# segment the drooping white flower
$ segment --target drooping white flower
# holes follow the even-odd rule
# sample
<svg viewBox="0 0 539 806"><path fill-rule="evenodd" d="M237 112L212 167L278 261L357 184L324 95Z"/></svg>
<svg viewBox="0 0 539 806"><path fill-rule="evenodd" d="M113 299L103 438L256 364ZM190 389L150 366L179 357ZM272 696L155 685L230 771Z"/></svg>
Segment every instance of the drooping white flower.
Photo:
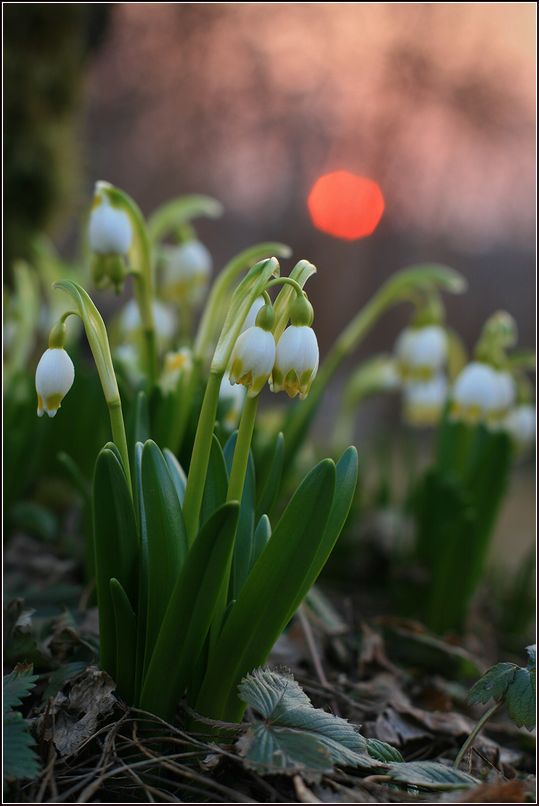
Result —
<svg viewBox="0 0 539 806"><path fill-rule="evenodd" d="M516 390L514 381L510 373L506 371L499 371L495 370L495 374L497 387L497 395L495 408L493 414L497 419L503 419L507 414L514 402L516 394Z"/></svg>
<svg viewBox="0 0 539 806"><path fill-rule="evenodd" d="M185 347L178 350L167 352L165 356L163 373L161 379L161 385L166 392L173 389L177 386L181 373L189 372L192 368L192 351Z"/></svg>
<svg viewBox="0 0 539 806"><path fill-rule="evenodd" d="M175 246L163 246L161 251L163 262L162 288L167 297L173 298L184 299L191 304L196 304L200 302L207 288L213 265L212 257L206 246L199 241L194 239Z"/></svg>
<svg viewBox="0 0 539 806"><path fill-rule="evenodd" d="M246 392L245 386L238 384L232 385L227 377L223 376L220 387L219 394L219 401L223 404L224 412L222 421L228 431L232 431L237 426L245 400Z"/></svg>
<svg viewBox="0 0 539 806"><path fill-rule="evenodd" d="M438 421L442 413L448 394L448 383L445 375L439 374L425 381L415 381L407 383L404 387L404 418L412 425L424 426L433 425Z"/></svg>
<svg viewBox="0 0 539 806"><path fill-rule="evenodd" d="M231 384L241 384L247 387L249 397L255 397L261 390L270 376L275 360L275 341L272 333L256 325L240 334L235 344L231 355L229 376Z"/></svg>
<svg viewBox="0 0 539 806"><path fill-rule="evenodd" d="M124 256L128 253L132 240L132 227L127 213L121 209L113 207L105 195L99 195L90 215L88 234L90 249L94 252L101 255L115 255Z"/></svg>
<svg viewBox="0 0 539 806"><path fill-rule="evenodd" d="M533 445L535 441L536 433L536 411L534 406L529 404L522 404L517 406L509 412L503 423L504 427L508 432L516 444L518 448L524 449Z"/></svg>
<svg viewBox="0 0 539 806"><path fill-rule="evenodd" d="M428 325L417 328L406 328L397 339L395 350L397 360L402 377L406 380L411 379L427 379L440 372L446 363L448 347L446 330L438 325Z"/></svg>
<svg viewBox="0 0 539 806"><path fill-rule="evenodd" d="M169 307L158 300L154 300L152 304L154 317L155 331L160 343L165 344L171 341L176 333L177 325L177 314ZM126 337L130 337L142 327L142 323L140 315L139 307L136 300L132 299L121 309L119 323L122 334Z"/></svg>
<svg viewBox="0 0 539 806"><path fill-rule="evenodd" d="M255 325L258 313L265 304L264 297L261 296L256 298L252 304L250 309L246 317L242 326L241 332L245 331L249 328Z"/></svg>
<svg viewBox="0 0 539 806"><path fill-rule="evenodd" d="M497 377L498 373L488 364L482 362L472 361L462 370L454 382L452 393L453 409L453 414L457 417L469 422L477 422L481 420L487 420L493 416L499 407L500 400L502 399L500 379Z"/></svg>
<svg viewBox="0 0 539 806"><path fill-rule="evenodd" d="M281 336L277 345L275 364L270 385L273 392L285 391L292 398L299 394L300 398L304 399L307 395L318 370L319 358L319 350L316 336L312 328L306 325L289 325Z"/></svg>
<svg viewBox="0 0 539 806"><path fill-rule="evenodd" d="M61 402L72 386L75 374L73 362L65 350L57 347L47 349L41 358L36 369L35 384L38 399L37 414L41 417L45 413L52 418L61 406Z"/></svg>

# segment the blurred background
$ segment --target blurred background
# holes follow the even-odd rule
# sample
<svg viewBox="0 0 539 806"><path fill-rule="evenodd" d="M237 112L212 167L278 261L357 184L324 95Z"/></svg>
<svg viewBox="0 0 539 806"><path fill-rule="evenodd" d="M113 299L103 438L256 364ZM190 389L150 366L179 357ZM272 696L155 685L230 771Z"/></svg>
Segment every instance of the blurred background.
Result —
<svg viewBox="0 0 539 806"><path fill-rule="evenodd" d="M95 179L107 179L133 195L147 214L168 198L191 192L213 195L226 206L222 220L200 223L199 234L211 250L217 267L237 251L257 241L275 239L292 245L295 260L306 256L320 271L310 285L322 355L352 315L392 272L410 263L430 261L446 263L467 276L470 292L447 300L448 319L471 348L487 315L502 306L517 319L522 345L535 343L535 5L530 3L462 4L127 4L13 4L4 6L5 174L5 258L8 277L14 259L26 255L34 232L46 230L67 259L79 254L80 216L86 211ZM305 201L318 176L341 168L377 181L385 198L385 214L372 236L351 242L330 237L313 227ZM389 350L408 318L405 306L379 324L353 361L378 349ZM514 540L533 523L528 475L508 525ZM367 404L357 432L360 442L375 420L393 413L390 399ZM324 415L331 418L331 399Z"/></svg>

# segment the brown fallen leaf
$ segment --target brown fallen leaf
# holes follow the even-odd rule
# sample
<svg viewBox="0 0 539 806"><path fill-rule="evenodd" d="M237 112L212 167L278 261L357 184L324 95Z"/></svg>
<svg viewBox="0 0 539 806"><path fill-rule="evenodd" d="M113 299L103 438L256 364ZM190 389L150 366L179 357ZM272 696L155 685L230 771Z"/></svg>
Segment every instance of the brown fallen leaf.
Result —
<svg viewBox="0 0 539 806"><path fill-rule="evenodd" d="M507 782L503 781L487 784L483 784L471 790L468 790L460 803L522 803L526 802L527 789L523 781L517 780Z"/></svg>
<svg viewBox="0 0 539 806"><path fill-rule="evenodd" d="M35 730L44 740L52 741L60 754L64 756L76 753L84 742L94 734L99 724L108 717L119 703L113 693L116 685L109 675L95 667L88 667L75 681L68 684L55 696L45 714L36 721Z"/></svg>

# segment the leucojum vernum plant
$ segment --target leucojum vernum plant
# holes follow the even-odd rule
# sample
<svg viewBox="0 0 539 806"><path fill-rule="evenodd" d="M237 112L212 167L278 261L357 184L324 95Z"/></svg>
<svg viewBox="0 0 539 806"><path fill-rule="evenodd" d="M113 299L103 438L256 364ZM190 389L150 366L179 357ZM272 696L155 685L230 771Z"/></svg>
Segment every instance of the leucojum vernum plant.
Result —
<svg viewBox="0 0 539 806"><path fill-rule="evenodd" d="M284 486L323 394L338 367L385 311L401 301L422 300L427 309L439 291L460 292L465 284L455 271L438 265L412 267L394 275L345 328L321 364L313 324L314 312L304 287L317 270L308 260L300 260L286 277L281 277L278 257L290 255L283 244L262 244L249 248L230 261L216 277L194 332L194 313L203 299L211 268L209 253L197 239L191 220L198 215L219 215L220 205L206 197L187 197L165 204L146 222L134 200L117 188L103 181L97 184L87 232L93 276L98 287L120 289L131 275L134 293L125 349L112 354L107 329L92 299L79 283L67 279L54 284L71 302L50 331L49 344L36 369L38 414L54 417L75 379L74 365L65 349L66 325L72 315L82 320L109 412L112 438L98 453L93 484L93 544L100 633L100 661L127 702L170 719L183 696L194 711L213 720L240 721L246 707L237 694L243 676L261 665L318 577L345 523L358 481L356 448L347 448L336 463L326 458L308 472L278 517L274 514ZM256 435L258 400L268 384L271 391L299 398L274 433ZM160 334L160 306L172 299L183 322L180 343L170 350Z"/></svg>

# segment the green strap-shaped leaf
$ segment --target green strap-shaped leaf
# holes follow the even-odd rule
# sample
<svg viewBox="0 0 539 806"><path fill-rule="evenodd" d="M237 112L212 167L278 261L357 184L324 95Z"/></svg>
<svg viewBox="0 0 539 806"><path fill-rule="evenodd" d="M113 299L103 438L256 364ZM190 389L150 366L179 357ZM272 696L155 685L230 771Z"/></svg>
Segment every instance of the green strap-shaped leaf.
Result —
<svg viewBox="0 0 539 806"><path fill-rule="evenodd" d="M141 467L143 505L145 524L145 538L147 542L147 576L148 582L145 651L144 666L147 667L165 613L187 553L187 541L182 509L165 458L156 444L149 439L145 444L142 452Z"/></svg>
<svg viewBox="0 0 539 806"><path fill-rule="evenodd" d="M187 479L185 472L174 454L168 448L164 448L163 454L167 463L169 471L177 493L180 504L183 504Z"/></svg>
<svg viewBox="0 0 539 806"><path fill-rule="evenodd" d="M107 446L101 450L97 460L94 478L94 508L93 517L97 599L99 611L100 639L100 660L102 668L115 679L116 671L116 635L112 601L110 591L110 580L117 577L132 602L136 600L137 583L136 574L138 551L138 538L133 505L123 468L117 452Z"/></svg>
<svg viewBox="0 0 539 806"><path fill-rule="evenodd" d="M253 547L255 516L255 507L254 503L256 487L254 462L250 451L246 472L243 491L240 506L240 513L234 548L234 552L231 573L229 600L237 597L244 583L253 564ZM223 452L228 474L230 475L236 445L238 432L236 430L229 438L226 443Z"/></svg>
<svg viewBox="0 0 539 806"><path fill-rule="evenodd" d="M228 484L228 477L222 448L216 436L212 434L212 442L210 456L206 478L200 516L200 523L204 524L208 519L226 500Z"/></svg>
<svg viewBox="0 0 539 806"><path fill-rule="evenodd" d="M137 442L144 443L150 436L150 417L148 403L148 398L143 390L139 390L136 395L134 401L130 407L126 425L128 436L128 443L131 462L133 462L135 446Z"/></svg>
<svg viewBox="0 0 539 806"><path fill-rule="evenodd" d="M254 668L263 664L270 650L287 622L291 606L316 555L325 530L334 494L335 478L335 466L331 460L323 460L307 475L283 514L268 545L253 568L224 626L211 655L207 672L196 705L197 711L211 718L233 720L240 719L245 707L237 696L236 687L242 677Z"/></svg>
<svg viewBox="0 0 539 806"><path fill-rule="evenodd" d="M135 684L135 701L138 700L142 683L144 668L148 599L148 532L145 514L142 485L142 462L143 444L139 442L135 444L134 465L134 496L136 503L136 510L139 526L140 543L139 560L137 620L137 638Z"/></svg>
<svg viewBox="0 0 539 806"><path fill-rule="evenodd" d="M214 513L199 532L188 554L181 573L178 578L165 615L146 674L140 700L141 707L165 718L172 716L175 708L189 681L191 671L202 649L210 628L235 534L238 517L238 505L234 502L226 504Z"/></svg>
<svg viewBox="0 0 539 806"><path fill-rule="evenodd" d="M271 536L271 524L268 517L265 513L261 517L254 532L253 539L253 543L251 559L251 568L253 567L264 550Z"/></svg>
<svg viewBox="0 0 539 806"><path fill-rule="evenodd" d="M343 453L336 466L335 491L328 519L322 536L308 570L306 570L302 581L299 585L295 599L292 601L287 620L291 618L303 600L323 569L343 528L349 513L356 490L358 477L358 457L356 448L351 446Z"/></svg>
<svg viewBox="0 0 539 806"><path fill-rule="evenodd" d="M262 515L271 513L274 504L278 495L280 489L284 465L285 447L283 434L280 432L275 439L273 454L270 461L266 463L268 470L266 475L260 484L260 491L257 500L257 515L258 519Z"/></svg>
<svg viewBox="0 0 539 806"><path fill-rule="evenodd" d="M113 578L110 581L110 589L115 619L116 637L116 682L119 694L131 705L134 701L136 678L136 650L137 634L136 615L122 586L117 579Z"/></svg>

